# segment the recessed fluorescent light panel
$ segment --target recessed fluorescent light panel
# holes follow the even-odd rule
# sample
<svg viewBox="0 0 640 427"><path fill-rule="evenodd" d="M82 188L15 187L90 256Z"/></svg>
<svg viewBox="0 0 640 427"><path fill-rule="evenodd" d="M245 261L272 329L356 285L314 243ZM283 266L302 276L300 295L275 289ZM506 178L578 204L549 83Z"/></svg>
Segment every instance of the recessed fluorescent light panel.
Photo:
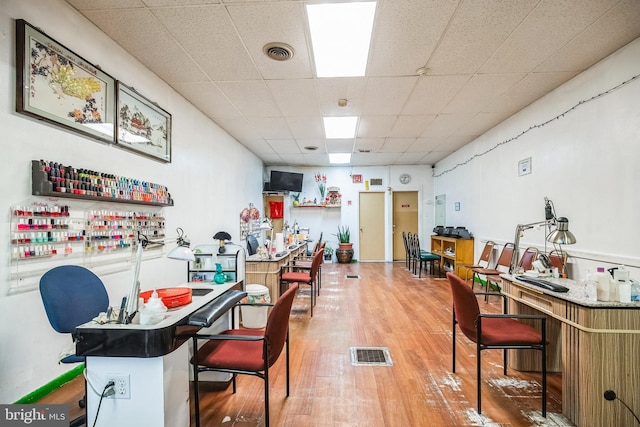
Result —
<svg viewBox="0 0 640 427"><path fill-rule="evenodd" d="M345 117L323 117L325 133L325 138L330 139L347 139L355 137L357 121L359 119L355 116L349 116Z"/></svg>
<svg viewBox="0 0 640 427"><path fill-rule="evenodd" d="M366 67L376 6L376 2L358 2L354 3L340 3L310 4L306 5L317 77L343 77L364 76Z"/></svg>
<svg viewBox="0 0 640 427"><path fill-rule="evenodd" d="M351 153L329 153L329 159L331 164L345 164L350 163L351 157Z"/></svg>

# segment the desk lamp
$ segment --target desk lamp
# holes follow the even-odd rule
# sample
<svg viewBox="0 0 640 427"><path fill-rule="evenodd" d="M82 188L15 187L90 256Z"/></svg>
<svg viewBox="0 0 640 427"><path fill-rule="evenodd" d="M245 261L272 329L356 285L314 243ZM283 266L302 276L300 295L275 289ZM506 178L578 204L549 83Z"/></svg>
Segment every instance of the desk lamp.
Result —
<svg viewBox="0 0 640 427"><path fill-rule="evenodd" d="M267 217L265 217L261 223L259 228L265 232L264 235L265 247L267 248L268 254L268 259L272 259L273 234L273 227L271 219ZM270 230L270 240L268 245L267 246L266 239L266 230Z"/></svg>
<svg viewBox="0 0 640 427"><path fill-rule="evenodd" d="M517 267L519 256L519 239L524 235L523 231L529 229L542 225L550 227L556 227L546 237L546 241L551 243L560 245L565 244L572 244L576 243L576 237L569 231L568 226L569 222L566 217L556 217L554 205L551 200L545 197L545 220L528 224L518 224L516 228L514 243L514 249L509 270L510 274L514 272Z"/></svg>
<svg viewBox="0 0 640 427"><path fill-rule="evenodd" d="M174 242L178 245L167 254L167 258L184 261L194 261L195 257L193 252L190 248L190 243L181 228L177 228L178 237L174 239L166 239L150 240L144 233L138 232L137 238L138 242L133 280L129 294L121 309L125 310L122 317L122 322L126 323L130 323L138 309L138 305L140 289L139 275L142 258L142 253L145 248L150 245L163 245Z"/></svg>
<svg viewBox="0 0 640 427"><path fill-rule="evenodd" d="M228 233L224 231L218 231L213 237L213 239L219 240L219 246L218 253L222 254L226 252L225 243L226 240L231 240L231 235Z"/></svg>

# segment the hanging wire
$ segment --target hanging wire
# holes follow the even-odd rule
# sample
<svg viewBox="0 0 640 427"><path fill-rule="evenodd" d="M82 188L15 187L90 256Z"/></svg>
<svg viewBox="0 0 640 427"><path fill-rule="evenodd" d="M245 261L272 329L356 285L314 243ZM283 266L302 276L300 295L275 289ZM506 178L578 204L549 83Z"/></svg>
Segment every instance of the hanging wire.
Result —
<svg viewBox="0 0 640 427"><path fill-rule="evenodd" d="M544 127L554 121L558 120L579 107L587 103L609 94L632 82L634 80L640 77L640 73L621 83L605 91L593 96L590 98L582 100L568 109L552 118L544 122L531 126L517 135L506 140L500 142L483 152L475 154L466 160L451 167L437 174L433 173L432 177L439 177L469 163L473 160L487 154L501 146L514 141L531 131L535 129Z"/></svg>

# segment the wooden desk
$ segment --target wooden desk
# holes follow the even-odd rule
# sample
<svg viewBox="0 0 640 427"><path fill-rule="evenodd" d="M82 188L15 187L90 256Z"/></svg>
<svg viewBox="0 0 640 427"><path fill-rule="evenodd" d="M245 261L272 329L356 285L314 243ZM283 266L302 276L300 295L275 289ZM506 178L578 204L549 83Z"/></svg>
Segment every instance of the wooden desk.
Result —
<svg viewBox="0 0 640 427"><path fill-rule="evenodd" d="M262 259L259 255L255 254L247 257L246 261L245 284L260 284L266 286L269 290L271 301L275 302L280 295L280 273L281 267L289 263L295 257L301 254L306 254L306 241L289 250L286 254L278 257L275 256L270 259Z"/></svg>
<svg viewBox="0 0 640 427"><path fill-rule="evenodd" d="M510 275L502 275L502 292L509 298L509 312L515 314L536 314L543 313L547 315L547 336L549 343L547 366L550 371L562 372L562 401L563 414L578 426L630 426L637 422L630 413L619 401L606 401L603 396L605 390L612 390L636 413L640 413L640 303L595 302L586 299L581 285L569 279L547 279L570 288L568 293L557 293L520 282ZM509 366L524 371L540 370L539 355L527 350L510 351Z"/></svg>

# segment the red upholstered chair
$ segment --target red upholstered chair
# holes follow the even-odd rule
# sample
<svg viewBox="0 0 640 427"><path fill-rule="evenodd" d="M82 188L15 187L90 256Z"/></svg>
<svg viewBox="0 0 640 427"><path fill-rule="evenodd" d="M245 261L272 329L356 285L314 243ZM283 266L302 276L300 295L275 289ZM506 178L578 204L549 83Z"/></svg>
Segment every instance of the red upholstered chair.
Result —
<svg viewBox="0 0 640 427"><path fill-rule="evenodd" d="M315 306L316 298L316 289L319 269L323 259L323 251L318 250L313 256L311 267L310 269L303 268L299 269L296 269L296 265L290 264L282 267L281 274L281 292L291 283L298 283L298 285L303 285L310 286L311 290L311 294L310 315L313 316L313 307Z"/></svg>
<svg viewBox="0 0 640 427"><path fill-rule="evenodd" d="M320 260L320 264L317 271L317 291L316 293L319 297L322 281L322 267L324 263L324 251L326 246L326 242L322 242L314 246L314 250L311 256L299 256L295 257L292 261L293 265L295 265L295 270L301 271L306 270L310 270L312 266L314 256L319 250L323 255ZM322 238L322 232L321 235Z"/></svg>
<svg viewBox="0 0 640 427"><path fill-rule="evenodd" d="M446 276L450 284L453 300L452 370L455 374L456 346L456 325L459 325L460 329L467 338L476 343L477 355L477 397L478 413L481 413L481 351L488 349L503 349L504 375L507 375L507 349L531 349L540 350L541 354L542 378L542 415L546 418L546 316L539 315L480 314L477 296L464 280L451 273L447 272ZM541 322L541 332L528 325L519 322L514 319L534 319ZM506 298L504 308L506 312ZM498 294L505 299L504 295Z"/></svg>
<svg viewBox="0 0 640 427"><path fill-rule="evenodd" d="M200 427L200 416L198 382L198 373L206 371L214 371L232 373L233 394L236 392L236 374L254 375L264 380L265 420L265 426L269 427L269 369L277 361L285 345L286 361L286 396L289 397L289 317L295 293L298 288L297 284L293 284L274 304L248 304L252 305L274 305L264 330L248 329L236 329L228 330L216 335L195 335L193 339L194 349L197 348L198 340L208 340L194 355L191 361L193 367L195 412L196 426Z"/></svg>

